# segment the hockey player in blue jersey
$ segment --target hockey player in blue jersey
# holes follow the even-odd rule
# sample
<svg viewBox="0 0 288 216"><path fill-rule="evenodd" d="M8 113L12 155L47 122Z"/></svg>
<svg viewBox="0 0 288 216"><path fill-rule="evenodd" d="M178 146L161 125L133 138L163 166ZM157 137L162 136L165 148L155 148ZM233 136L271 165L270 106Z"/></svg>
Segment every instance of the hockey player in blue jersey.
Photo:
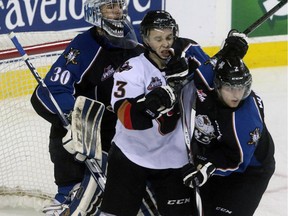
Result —
<svg viewBox="0 0 288 216"><path fill-rule="evenodd" d="M256 209L275 169L274 150L274 144L270 134L266 126L264 118L264 107L263 102L259 96L251 89L252 81L252 77L249 70L240 58L227 56L218 60L215 69L214 82L214 86L207 85L206 76L202 74L195 73L194 79L197 92L195 123L194 132L192 140L193 149L198 151L193 152L195 160L195 165L189 164L183 167L184 183L191 188L200 187L204 214L206 216L223 216L227 215L236 216L252 216Z"/></svg>
<svg viewBox="0 0 288 216"><path fill-rule="evenodd" d="M95 26L80 34L74 38L62 54L52 66L46 76L44 81L50 91L56 100L62 111L68 116L72 111L75 101L78 96L83 96L100 101L106 106L101 125L101 134L102 148L104 153L109 151L112 138L115 132L115 127L117 116L110 110L110 100L113 83L113 75L116 69L126 60L143 52L143 47L138 44L133 28L127 19L127 3L123 0L87 0L84 5L85 20ZM45 215L57 215L69 208L70 198L69 192L76 192L84 178L92 178L86 168L85 164L75 160L73 150L69 146L69 142L63 146L63 138L67 133L56 113L53 106L41 87L37 86L31 99L32 104L37 113L51 123L52 123L49 138L49 150L52 161L54 165L54 172L55 182L58 187L58 193L55 195L54 204L44 208ZM85 189L85 184L80 187Z"/></svg>

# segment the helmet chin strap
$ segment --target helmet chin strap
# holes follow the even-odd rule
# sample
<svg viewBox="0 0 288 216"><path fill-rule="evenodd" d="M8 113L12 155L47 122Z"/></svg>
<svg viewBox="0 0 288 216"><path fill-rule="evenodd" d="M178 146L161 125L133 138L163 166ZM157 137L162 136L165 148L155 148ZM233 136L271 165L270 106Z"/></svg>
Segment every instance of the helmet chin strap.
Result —
<svg viewBox="0 0 288 216"><path fill-rule="evenodd" d="M156 55L159 59L166 61L166 64L170 59L172 57L164 58L163 58L156 53L158 52L154 51L149 45L148 46L145 42L143 43L145 48L149 50L149 52L151 52Z"/></svg>

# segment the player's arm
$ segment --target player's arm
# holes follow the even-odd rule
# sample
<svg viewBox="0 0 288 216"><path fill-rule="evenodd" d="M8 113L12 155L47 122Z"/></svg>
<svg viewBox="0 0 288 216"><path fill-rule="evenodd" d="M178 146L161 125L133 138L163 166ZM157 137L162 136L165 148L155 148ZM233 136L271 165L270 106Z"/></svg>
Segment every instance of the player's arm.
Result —
<svg viewBox="0 0 288 216"><path fill-rule="evenodd" d="M146 95L142 94L134 98L126 98L118 100L114 105L114 112L117 113L118 118L124 126L124 127L128 129L141 130L147 129L152 127L152 120L157 118L163 113L167 112L170 109L172 109L176 99L172 88L168 86L161 86L154 89ZM122 81L116 81L116 86L122 86L117 88L117 91L113 91L114 98L120 97L120 92L125 92L125 87L126 83ZM119 88L124 88L120 91Z"/></svg>
<svg viewBox="0 0 288 216"><path fill-rule="evenodd" d="M141 60L133 59L125 63L122 67L118 72L114 74L114 83L112 91L111 100L111 104L115 113L116 113L123 126L128 129L141 130L147 129L152 127L152 120L158 117L162 114L173 108L174 103L176 102L176 98L172 88L168 86L160 86L155 88L146 94L145 90L146 88L144 71Z"/></svg>
<svg viewBox="0 0 288 216"><path fill-rule="evenodd" d="M95 56L99 47L99 45L95 43L87 43L87 41L91 40L89 34L82 34L84 35L79 35L70 43L62 54L58 58L54 63L46 75L44 81L47 87L57 102L63 113L69 114L72 109L73 109L75 101L74 92L75 94L75 84L81 82L91 62ZM34 103L36 99L42 104L45 109L44 112L46 111L55 114L56 112L55 108L41 87L37 87L35 95L36 94L37 98L35 98L30 102ZM86 83L85 88L92 86ZM86 93L89 90L85 89Z"/></svg>

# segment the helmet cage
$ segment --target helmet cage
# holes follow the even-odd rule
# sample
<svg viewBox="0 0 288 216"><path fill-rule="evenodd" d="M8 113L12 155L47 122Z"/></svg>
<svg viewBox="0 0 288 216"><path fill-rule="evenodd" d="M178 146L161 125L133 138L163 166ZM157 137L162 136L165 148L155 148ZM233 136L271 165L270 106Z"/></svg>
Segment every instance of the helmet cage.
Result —
<svg viewBox="0 0 288 216"><path fill-rule="evenodd" d="M122 23L126 20L128 12L127 9L127 5L126 0L87 0L84 4L84 17L85 21L94 25L101 28L106 31L108 35L119 38L124 37L124 23ZM112 6L117 3L122 10L123 10L121 19L110 19L103 17L101 10L101 7L107 4L108 4Z"/></svg>

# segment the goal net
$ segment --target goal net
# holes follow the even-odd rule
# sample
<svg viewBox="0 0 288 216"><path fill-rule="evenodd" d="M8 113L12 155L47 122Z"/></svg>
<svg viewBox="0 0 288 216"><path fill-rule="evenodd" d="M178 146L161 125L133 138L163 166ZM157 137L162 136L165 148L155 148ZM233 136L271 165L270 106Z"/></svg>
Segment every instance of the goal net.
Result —
<svg viewBox="0 0 288 216"><path fill-rule="evenodd" d="M32 74L14 47L7 34L0 36L0 140L0 150L1 154L0 161L0 207L13 206L32 207L37 210L39 210L50 201L55 194L57 189L54 183L53 171L53 167L48 150L48 142L50 127L49 123L36 114L30 103L30 97L37 84ZM38 32L16 33L17 38L28 54L32 63L36 68L41 77L44 77L52 64L63 51L71 39L75 37L78 32L48 32L44 33Z"/></svg>

